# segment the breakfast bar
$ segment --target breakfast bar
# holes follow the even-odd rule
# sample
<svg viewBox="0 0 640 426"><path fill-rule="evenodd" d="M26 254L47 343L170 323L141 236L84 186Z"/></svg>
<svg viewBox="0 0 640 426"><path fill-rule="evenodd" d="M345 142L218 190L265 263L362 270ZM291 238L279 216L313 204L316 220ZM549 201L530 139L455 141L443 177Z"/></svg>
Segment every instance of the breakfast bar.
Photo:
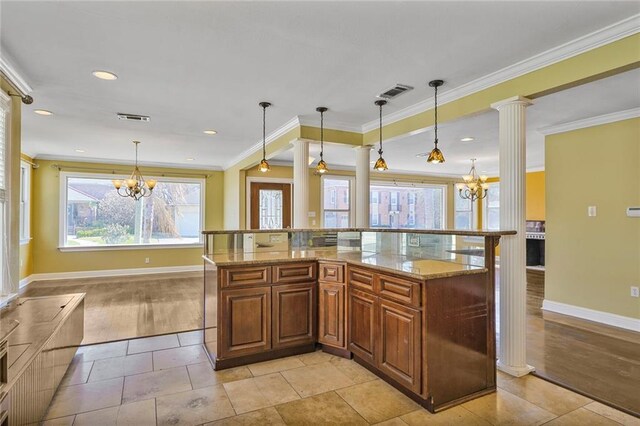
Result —
<svg viewBox="0 0 640 426"><path fill-rule="evenodd" d="M205 231L205 346L216 370L313 351L318 348L335 355L353 359L433 412L438 411L494 391L496 387L495 320L495 249L501 235L514 233L510 231L434 231L355 229L288 230Z"/></svg>

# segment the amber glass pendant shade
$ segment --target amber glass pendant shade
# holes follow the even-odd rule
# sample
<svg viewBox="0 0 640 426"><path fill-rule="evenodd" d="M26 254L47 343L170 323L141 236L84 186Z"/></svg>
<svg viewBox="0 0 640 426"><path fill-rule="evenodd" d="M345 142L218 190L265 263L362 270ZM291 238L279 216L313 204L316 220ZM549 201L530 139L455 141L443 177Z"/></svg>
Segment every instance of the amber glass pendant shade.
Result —
<svg viewBox="0 0 640 426"><path fill-rule="evenodd" d="M388 167L386 162L382 156L380 156L376 162L374 166L374 169L378 171L384 171L388 170Z"/></svg>
<svg viewBox="0 0 640 426"><path fill-rule="evenodd" d="M271 170L270 166L267 160L266 159L262 159L258 167L258 170L261 172L265 173Z"/></svg>
<svg viewBox="0 0 640 426"><path fill-rule="evenodd" d="M430 153L426 162L435 164L444 163L445 161L444 155L442 153L436 146Z"/></svg>
<svg viewBox="0 0 640 426"><path fill-rule="evenodd" d="M324 160L320 160L317 165L316 168L316 172L320 174L323 174L328 172L329 170L325 161Z"/></svg>

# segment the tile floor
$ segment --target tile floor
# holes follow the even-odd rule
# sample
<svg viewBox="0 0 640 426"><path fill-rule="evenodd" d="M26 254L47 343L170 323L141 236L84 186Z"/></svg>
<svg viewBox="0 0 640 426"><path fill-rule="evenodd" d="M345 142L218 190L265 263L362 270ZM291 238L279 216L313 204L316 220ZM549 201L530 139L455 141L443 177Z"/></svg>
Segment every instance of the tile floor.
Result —
<svg viewBox="0 0 640 426"><path fill-rule="evenodd" d="M390 425L618 425L640 425L640 420L535 377L512 378L500 373L498 377L498 392L433 415L353 361L318 352L214 372L201 345L201 332L192 332L83 347L79 349L50 406L44 425L250 425L377 424Z"/></svg>

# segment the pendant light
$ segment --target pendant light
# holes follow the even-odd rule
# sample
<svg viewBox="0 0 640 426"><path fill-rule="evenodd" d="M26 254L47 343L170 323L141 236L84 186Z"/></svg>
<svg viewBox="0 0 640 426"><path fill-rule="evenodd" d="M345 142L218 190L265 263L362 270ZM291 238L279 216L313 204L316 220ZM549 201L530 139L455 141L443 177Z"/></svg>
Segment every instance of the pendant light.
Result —
<svg viewBox="0 0 640 426"><path fill-rule="evenodd" d="M317 107L315 111L320 112L321 116L321 135L320 133L321 143L320 160L316 167L316 172L320 174L327 173L329 170L326 163L323 159L323 117L324 113L329 109L325 107Z"/></svg>
<svg viewBox="0 0 640 426"><path fill-rule="evenodd" d="M270 166L266 158L266 108L270 107L272 103L266 102L260 102L259 104L263 109L263 158L260 163L258 169L261 172L265 173L271 170Z"/></svg>
<svg viewBox="0 0 640 426"><path fill-rule="evenodd" d="M430 153L427 162L436 164L445 162L444 156L438 148L438 105L437 98L438 88L444 84L444 80L433 80L429 82L429 86L434 88L435 92L435 107L434 112L435 118L434 133L435 131L434 149Z"/></svg>
<svg viewBox="0 0 640 426"><path fill-rule="evenodd" d="M382 145L383 138L382 137L382 110L383 106L387 104L387 100L376 100L375 105L379 106L379 129L380 147L378 151L379 157L374 166L374 170L380 171L384 171L388 169L386 162L382 156L383 152Z"/></svg>

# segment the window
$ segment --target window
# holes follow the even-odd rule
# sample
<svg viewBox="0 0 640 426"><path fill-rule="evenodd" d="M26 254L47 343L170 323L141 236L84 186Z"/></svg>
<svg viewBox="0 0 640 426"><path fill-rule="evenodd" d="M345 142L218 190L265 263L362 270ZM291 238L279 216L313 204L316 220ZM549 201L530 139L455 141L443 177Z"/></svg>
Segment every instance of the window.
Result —
<svg viewBox="0 0 640 426"><path fill-rule="evenodd" d="M497 183L490 183L487 195L483 200L483 206L484 218L483 227L484 227L490 230L500 230L500 216L499 212L500 196L500 185Z"/></svg>
<svg viewBox="0 0 640 426"><path fill-rule="evenodd" d="M11 283L8 279L6 266L8 263L8 253L5 248L9 246L7 239L7 232L5 220L7 207L6 180L6 169L8 168L6 158L8 152L10 113L10 98L2 92L0 92L0 290L0 294L5 295L12 293Z"/></svg>
<svg viewBox="0 0 640 426"><path fill-rule="evenodd" d="M351 216L352 178L348 177L326 176L322 176L322 225L326 228L346 228L350 227L352 221Z"/></svg>
<svg viewBox="0 0 640 426"><path fill-rule="evenodd" d="M387 184L377 181L370 186L370 226L377 228L424 229L444 229L446 225L446 185L429 185L405 183Z"/></svg>
<svg viewBox="0 0 640 426"><path fill-rule="evenodd" d="M61 173L62 188L61 193L61 247L87 247L196 244L200 243L203 219L204 193L204 181L197 179L160 178L151 196L136 201L129 197L121 197L112 186L113 176Z"/></svg>
<svg viewBox="0 0 640 426"><path fill-rule="evenodd" d="M31 164L30 164L22 160L20 171L20 214L19 221L20 243L27 243L30 239L30 199L31 177Z"/></svg>
<svg viewBox="0 0 640 426"><path fill-rule="evenodd" d="M465 230L469 230L473 229L473 207L471 201L467 199L462 198L456 191L454 198L455 199L454 204L455 210L454 221L454 225L455 229Z"/></svg>

